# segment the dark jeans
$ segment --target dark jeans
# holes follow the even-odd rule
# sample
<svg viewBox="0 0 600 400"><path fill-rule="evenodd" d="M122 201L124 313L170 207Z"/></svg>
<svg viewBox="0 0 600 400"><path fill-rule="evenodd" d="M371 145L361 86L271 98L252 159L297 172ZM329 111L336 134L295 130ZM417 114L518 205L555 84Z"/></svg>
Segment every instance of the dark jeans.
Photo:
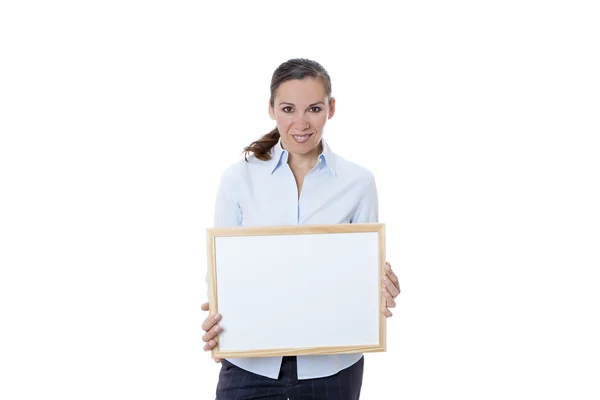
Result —
<svg viewBox="0 0 600 400"><path fill-rule="evenodd" d="M274 400L283 400L287 399L294 400L359 400L362 383L364 363L364 356L353 365L329 377L303 380L297 380L297 368L296 357L283 357L279 379L272 379L246 371L234 365L226 360L222 360L222 364L216 394L216 400L259 400L263 399Z"/></svg>

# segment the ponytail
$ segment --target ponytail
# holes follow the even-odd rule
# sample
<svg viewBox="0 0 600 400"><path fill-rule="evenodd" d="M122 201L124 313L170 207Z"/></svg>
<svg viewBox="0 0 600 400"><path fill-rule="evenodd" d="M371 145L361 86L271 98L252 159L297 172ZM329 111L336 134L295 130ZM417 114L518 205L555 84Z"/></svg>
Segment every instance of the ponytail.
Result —
<svg viewBox="0 0 600 400"><path fill-rule="evenodd" d="M280 135L278 130L276 126L273 130L266 134L261 138L253 142L248 146L244 148L245 158L248 162L248 154L253 153L256 158L263 161L267 161L271 159L270 150L279 142Z"/></svg>

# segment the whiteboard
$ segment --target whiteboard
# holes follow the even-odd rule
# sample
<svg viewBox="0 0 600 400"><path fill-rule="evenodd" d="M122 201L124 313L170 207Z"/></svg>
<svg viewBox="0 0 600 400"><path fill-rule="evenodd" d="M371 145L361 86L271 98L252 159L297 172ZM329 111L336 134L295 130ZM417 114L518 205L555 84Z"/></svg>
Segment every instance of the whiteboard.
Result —
<svg viewBox="0 0 600 400"><path fill-rule="evenodd" d="M385 243L384 224L337 224L328 225L225 228L211 228L207 229L210 312L222 314L217 346L213 350L213 355L220 358L365 352L385 350L385 318L381 312L384 302L380 284L385 262Z"/></svg>

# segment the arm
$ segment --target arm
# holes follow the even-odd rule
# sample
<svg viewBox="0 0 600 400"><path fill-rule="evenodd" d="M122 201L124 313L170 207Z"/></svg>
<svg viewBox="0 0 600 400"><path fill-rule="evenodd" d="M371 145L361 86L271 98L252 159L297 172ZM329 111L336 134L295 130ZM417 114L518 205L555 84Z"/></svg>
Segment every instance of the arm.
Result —
<svg viewBox="0 0 600 400"><path fill-rule="evenodd" d="M378 222L378 198L376 184L373 175L370 175L365 187L354 216L351 223L374 223ZM394 308L396 305L395 299L400 293L400 287L398 279L394 272L392 271L390 263L386 262L384 270L386 274L382 278L382 288L386 301L386 308L381 310L387 318L393 315L389 308Z"/></svg>
<svg viewBox="0 0 600 400"><path fill-rule="evenodd" d="M231 173L231 169L228 169L222 176L217 193L214 218L214 226L218 228L223 227L230 227L241 226L243 218L241 208L235 196L235 184L234 177ZM209 351L217 344L218 338L217 336L221 329L218 323L221 317L220 314L212 315L208 314L202 325L202 329L206 332L201 339L205 342L204 351ZM201 310L205 311L209 311L209 302L202 304ZM215 358L214 362L220 362L220 358ZM207 280L207 274L205 279Z"/></svg>
<svg viewBox="0 0 600 400"><path fill-rule="evenodd" d="M243 217L241 208L235 194L235 184L234 177L231 173L231 168L222 175L217 194L215 206L214 223L215 228L241 226Z"/></svg>
<svg viewBox="0 0 600 400"><path fill-rule="evenodd" d="M375 179L373 175L369 174L358 205L350 222L353 223L378 223L378 197Z"/></svg>

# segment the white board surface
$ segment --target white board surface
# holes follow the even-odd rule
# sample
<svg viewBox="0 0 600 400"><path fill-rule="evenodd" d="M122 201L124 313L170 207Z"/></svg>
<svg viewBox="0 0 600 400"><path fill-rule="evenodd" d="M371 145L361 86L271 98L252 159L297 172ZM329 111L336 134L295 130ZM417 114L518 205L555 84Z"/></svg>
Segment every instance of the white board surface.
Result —
<svg viewBox="0 0 600 400"><path fill-rule="evenodd" d="M310 348L334 346L376 345L380 343L380 323L379 240L377 232L355 232L351 233L248 236L231 236L215 237L215 261L216 293L218 300L218 312L223 316L219 323L223 330L219 335L219 351L240 351L291 348Z"/></svg>

